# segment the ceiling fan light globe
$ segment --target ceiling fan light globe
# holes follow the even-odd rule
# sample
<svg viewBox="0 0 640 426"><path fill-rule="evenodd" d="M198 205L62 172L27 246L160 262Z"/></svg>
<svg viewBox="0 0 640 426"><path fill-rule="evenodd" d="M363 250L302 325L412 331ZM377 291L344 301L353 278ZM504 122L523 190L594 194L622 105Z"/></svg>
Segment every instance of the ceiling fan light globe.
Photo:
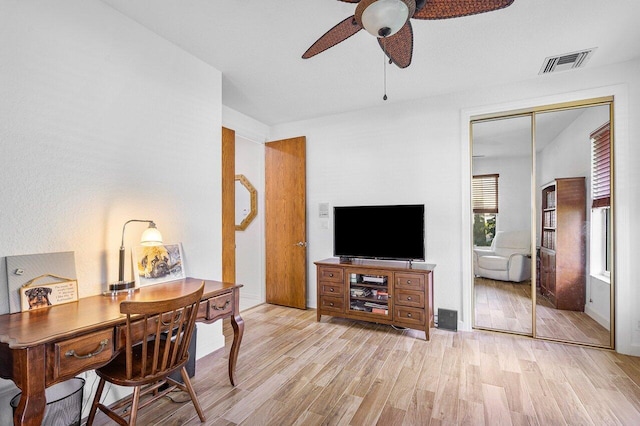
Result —
<svg viewBox="0 0 640 426"><path fill-rule="evenodd" d="M401 0L377 0L371 4L362 12L361 21L365 30L376 37L388 37L398 32L405 24L409 18L409 8L406 3Z"/></svg>

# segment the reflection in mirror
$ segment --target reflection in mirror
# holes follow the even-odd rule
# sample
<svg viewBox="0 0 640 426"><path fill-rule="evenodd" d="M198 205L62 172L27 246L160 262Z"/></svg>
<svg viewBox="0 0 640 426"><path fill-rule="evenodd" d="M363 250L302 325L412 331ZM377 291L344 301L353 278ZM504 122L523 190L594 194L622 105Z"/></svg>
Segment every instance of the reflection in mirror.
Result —
<svg viewBox="0 0 640 426"><path fill-rule="evenodd" d="M535 114L536 154L536 236L538 251L536 314L536 336L540 337L612 348L611 310L613 251L611 241L611 188L610 121L610 104L600 105L539 113Z"/></svg>
<svg viewBox="0 0 640 426"><path fill-rule="evenodd" d="M531 286L532 262L531 250L532 220L531 214L532 158L532 135L531 114L527 115L472 123L472 181L474 300L474 327L505 331L532 335L532 309Z"/></svg>
<svg viewBox="0 0 640 426"><path fill-rule="evenodd" d="M235 229L240 231L245 230L257 214L257 191L244 175L235 175Z"/></svg>

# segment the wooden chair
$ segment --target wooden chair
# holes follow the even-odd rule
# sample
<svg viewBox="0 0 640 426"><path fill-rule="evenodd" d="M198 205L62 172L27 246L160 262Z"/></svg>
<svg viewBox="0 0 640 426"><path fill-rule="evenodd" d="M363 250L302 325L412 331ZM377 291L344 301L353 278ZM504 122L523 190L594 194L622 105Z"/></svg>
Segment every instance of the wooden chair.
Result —
<svg viewBox="0 0 640 426"><path fill-rule="evenodd" d="M120 312L127 315L125 334L125 351L121 353L108 364L95 371L100 379L86 425L92 425L98 408L120 425L135 425L139 410L177 388L188 392L202 423L205 419L185 367L189 357L188 348L194 330L198 308L204 289L204 284L195 292L175 299L159 301L123 301L120 305ZM135 387L132 395L108 407L99 402L106 382L124 386ZM175 381L168 376L176 370L180 370L184 384ZM165 384L169 385L166 389L160 390Z"/></svg>

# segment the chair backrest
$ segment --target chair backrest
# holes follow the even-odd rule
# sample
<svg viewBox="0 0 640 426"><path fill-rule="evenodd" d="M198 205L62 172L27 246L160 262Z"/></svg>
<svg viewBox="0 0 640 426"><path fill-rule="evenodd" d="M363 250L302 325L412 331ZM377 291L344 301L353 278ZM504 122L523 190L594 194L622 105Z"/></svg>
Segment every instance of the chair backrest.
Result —
<svg viewBox="0 0 640 426"><path fill-rule="evenodd" d="M163 378L184 364L188 359L188 348L194 329L199 305L204 289L204 281L199 289L192 293L174 299L157 301L123 301L120 305L120 312L127 315L127 320L125 333L126 345L126 379Z"/></svg>
<svg viewBox="0 0 640 426"><path fill-rule="evenodd" d="M498 231L495 236L492 243L492 250L501 255L509 255L513 253L530 254L530 231L526 230L519 230L517 231Z"/></svg>

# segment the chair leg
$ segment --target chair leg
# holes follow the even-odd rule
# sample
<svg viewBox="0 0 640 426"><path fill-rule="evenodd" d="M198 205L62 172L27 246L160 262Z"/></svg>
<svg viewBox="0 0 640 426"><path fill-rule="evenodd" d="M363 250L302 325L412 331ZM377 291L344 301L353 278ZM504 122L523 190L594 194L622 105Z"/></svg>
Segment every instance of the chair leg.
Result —
<svg viewBox="0 0 640 426"><path fill-rule="evenodd" d="M131 426L135 426L136 424L138 411L139 403L141 388L140 386L136 386L134 389L131 403L129 425Z"/></svg>
<svg viewBox="0 0 640 426"><path fill-rule="evenodd" d="M190 396L201 422L205 422L206 419L203 413L196 394L193 388L188 374L185 367L181 367L181 374L184 383Z"/></svg>
<svg viewBox="0 0 640 426"><path fill-rule="evenodd" d="M105 385L105 379L100 379L94 398L88 418L87 422L87 426L91 426L94 421L100 399Z"/></svg>

